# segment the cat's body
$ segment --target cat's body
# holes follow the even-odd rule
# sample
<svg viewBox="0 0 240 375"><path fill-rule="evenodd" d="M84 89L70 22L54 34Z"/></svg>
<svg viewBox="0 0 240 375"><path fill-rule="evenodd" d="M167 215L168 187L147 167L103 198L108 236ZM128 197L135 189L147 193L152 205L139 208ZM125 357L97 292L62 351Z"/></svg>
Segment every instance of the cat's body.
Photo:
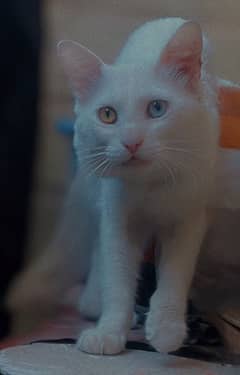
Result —
<svg viewBox="0 0 240 375"><path fill-rule="evenodd" d="M216 81L208 70L207 47L198 25L179 19L161 19L146 24L132 34L113 66L107 66L87 49L69 41L59 47L77 99L75 107L76 116L74 144L80 161L69 204L71 208L65 220L60 234L53 247L57 249L60 245L69 249L68 260L73 275L64 285L70 284L70 279L88 279L80 304L81 311L91 317L100 317L97 327L82 333L77 345L83 350L92 353L113 354L123 350L132 318L139 265L146 247L153 237L156 241L156 265L158 277L158 287L151 300L150 311L146 324L146 336L156 349L164 352L176 349L181 345L186 335L185 316L187 300L199 252L210 223L208 213L216 187L216 178L219 132Z"/></svg>
<svg viewBox="0 0 240 375"><path fill-rule="evenodd" d="M79 160L79 169L83 174L82 179L86 178L86 158L95 153L95 169L99 169L100 183L95 185L90 176L88 183L96 188L95 199L99 200L100 208L98 229L97 251L100 255L90 274L80 308L87 314L92 291L95 296L101 293L101 316L96 329L83 332L77 345L83 350L94 353L117 353L123 349L132 318L137 276L144 249L151 238L155 236L159 253L161 248L161 260L157 268L159 283L157 290L152 298L150 311L146 324L146 336L159 351L171 351L180 346L186 334L185 319L186 303L197 257L207 225L206 208L212 189L218 144L218 125L217 106L211 80L205 79L206 71L202 72L202 82L194 70L201 69L199 61L202 57L202 39L194 25L189 24L189 29L184 31L186 42L175 40L178 55L190 54L190 61L184 62L182 68L187 70L185 77L178 77L178 62L172 61L171 47L166 47L184 22L184 20L157 20L146 25L132 36L116 61L110 68L102 66L101 73L97 71L99 62L86 74L96 74L93 95L86 93L86 82L83 83L84 93L79 85L83 77L72 76L74 88L79 92L80 98L75 107L77 118L75 129L75 143ZM159 98L169 103L168 116L155 119L146 118L146 108L149 102ZM95 110L106 106L116 109L119 118L116 126L99 124L95 117ZM144 142L135 155L145 162L132 161L128 146L140 144L144 138ZM185 86L184 78L188 81L188 73L196 88ZM187 32L197 34L188 42ZM63 58L68 59L62 46ZM163 42L158 44L158 38Z"/></svg>

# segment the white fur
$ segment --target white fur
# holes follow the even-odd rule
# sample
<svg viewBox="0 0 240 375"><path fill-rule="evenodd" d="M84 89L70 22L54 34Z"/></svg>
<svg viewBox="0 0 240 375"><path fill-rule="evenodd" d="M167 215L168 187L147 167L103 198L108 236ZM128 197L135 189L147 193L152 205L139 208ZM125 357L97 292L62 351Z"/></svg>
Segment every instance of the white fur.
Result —
<svg viewBox="0 0 240 375"><path fill-rule="evenodd" d="M122 51L117 59L116 64L135 64L139 61L145 64L148 63L152 64L156 63L159 58L160 52L163 50L167 43L177 30L177 29L185 23L185 20L178 18L168 18L164 19L159 19L152 21L148 22L141 26L131 34Z"/></svg>
<svg viewBox="0 0 240 375"><path fill-rule="evenodd" d="M185 22L180 19L165 19L148 23L133 33L114 65L110 67L103 67L103 77L86 106L77 102L76 111L77 115L75 141L79 157L80 169L84 170L85 165L84 156L91 147L102 145L109 162L109 170L99 167L98 174L102 177L101 184L97 186L96 197L100 203L99 218L100 236L99 249L100 253L99 264L100 270L95 271L95 281L92 272L87 284L87 290L99 291L99 271L101 275L102 295L101 317L96 328L83 333L78 342L78 347L82 350L97 354L113 354L123 350L132 318L136 285L136 278L145 244L152 235L156 236L162 253L158 268L159 278L158 287L152 298L150 311L146 324L146 336L156 349L164 352L176 349L181 345L186 334L185 317L187 299L198 254L207 225L205 211L212 187L217 150L218 136L217 115L214 91L203 70L197 98L178 87L167 82L163 73L157 82L150 73L157 63L162 52L177 30ZM155 98L165 98L173 104L168 118L155 121L145 120L141 112L136 114L141 97L146 97L148 101ZM138 153L140 157L153 162L149 167L122 167L121 163L129 159L129 155L120 142L136 143L144 136L144 143ZM119 124L111 128L101 125L95 115L95 109L104 105L110 105L119 110ZM91 315L92 307L81 301L81 309ZM88 294L88 300L94 298ZM87 294L83 294L85 302Z"/></svg>
<svg viewBox="0 0 240 375"><path fill-rule="evenodd" d="M74 143L78 155L79 165L65 219L57 239L52 246L56 255L60 246L64 248L59 269L64 267L64 262L72 263L73 275L69 272L58 291L63 293L72 280L85 279L92 264L80 305L80 311L92 318L100 317L96 328L86 331L79 337L78 346L83 351L98 354L116 354L124 349L133 315L137 276L144 249L153 235L157 241L156 255L159 260L157 266L158 282L157 289L151 300L150 311L146 324L146 337L157 350L164 352L176 349L181 345L186 335L185 313L188 295L202 241L208 227L207 208L221 205L218 185L221 172L219 168L218 145L219 134L215 79L208 69L207 40L203 38L201 79L198 83L197 91L193 93L174 81L174 75L162 69L157 79L153 72L168 44L185 21L180 18L154 20L147 23L135 31L130 37L113 66L106 66L91 52L91 64L84 66L84 74L79 59L79 70L67 60L68 70L77 97L75 109L76 117ZM161 98L170 102L168 114L156 120L147 118L143 109L149 101ZM115 107L118 112L118 122L114 125L103 125L96 115L96 109L105 105ZM137 156L151 163L147 165L123 165L131 158L123 143L137 143L144 138L144 142L137 152ZM84 53L84 60L90 52L79 45L79 56ZM84 81L84 92L76 85ZM227 191L237 190L230 183ZM84 75L95 78L85 82Z"/></svg>

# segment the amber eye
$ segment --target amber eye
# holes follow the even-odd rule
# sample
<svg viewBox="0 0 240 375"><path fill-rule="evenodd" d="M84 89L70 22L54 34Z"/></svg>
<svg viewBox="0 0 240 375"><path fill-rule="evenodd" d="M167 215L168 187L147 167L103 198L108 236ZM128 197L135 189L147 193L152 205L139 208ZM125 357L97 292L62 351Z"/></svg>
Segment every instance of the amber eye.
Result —
<svg viewBox="0 0 240 375"><path fill-rule="evenodd" d="M156 100L152 101L148 104L147 111L148 116L152 118L157 118L161 117L166 113L168 106L168 102L164 100Z"/></svg>
<svg viewBox="0 0 240 375"><path fill-rule="evenodd" d="M117 113L115 109L111 107L105 106L107 107L103 107L98 110L98 116L101 121L106 124L114 124L117 120Z"/></svg>

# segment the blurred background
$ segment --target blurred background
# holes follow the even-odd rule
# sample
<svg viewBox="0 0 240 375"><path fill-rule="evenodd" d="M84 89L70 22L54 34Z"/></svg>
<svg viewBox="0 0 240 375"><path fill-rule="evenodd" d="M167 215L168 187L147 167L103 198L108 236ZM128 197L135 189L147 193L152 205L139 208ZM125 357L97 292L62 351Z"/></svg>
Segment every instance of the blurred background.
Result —
<svg viewBox="0 0 240 375"><path fill-rule="evenodd" d="M2 135L0 140L1 146L1 212L0 216L1 252L0 289L3 296L12 278L21 267L45 247L54 229L62 204L65 192L70 182L73 171L73 163L71 139L63 127L73 120L72 107L72 98L56 52L57 42L62 39L73 39L85 45L107 62L112 62L128 35L134 28L145 21L160 17L178 16L193 19L200 22L204 30L208 33L214 48L213 58L217 73L224 78L240 82L240 3L235 0L115 0L91 0L16 0L9 2L2 1L0 6L2 49L0 65L2 86L0 106L2 118L1 123Z"/></svg>

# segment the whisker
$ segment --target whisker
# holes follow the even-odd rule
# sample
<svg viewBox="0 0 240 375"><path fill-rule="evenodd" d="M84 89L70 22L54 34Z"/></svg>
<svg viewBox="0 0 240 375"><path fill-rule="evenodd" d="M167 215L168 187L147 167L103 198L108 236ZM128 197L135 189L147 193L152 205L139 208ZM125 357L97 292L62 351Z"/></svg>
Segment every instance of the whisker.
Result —
<svg viewBox="0 0 240 375"><path fill-rule="evenodd" d="M169 171L170 169L174 178L174 182L176 186L177 182L177 175L176 171L169 161L166 159L165 160L165 164L166 162L169 168Z"/></svg>
<svg viewBox="0 0 240 375"><path fill-rule="evenodd" d="M179 152L193 155L194 156L199 158L206 159L207 157L203 155L201 155L191 150L184 149L180 148L168 147L163 147L161 151L167 150L165 151Z"/></svg>
<svg viewBox="0 0 240 375"><path fill-rule="evenodd" d="M175 147L174 143L170 144L168 141L166 145L164 145L161 141L161 145L157 144L153 145L152 143L150 146L144 147L144 151L154 156L156 152L156 149L158 152L171 151L182 152L188 154L192 154L196 156L202 157L202 151L201 149L192 147L190 149L188 144L186 144L187 148L179 147L180 146ZM183 143L179 145L182 146L186 145Z"/></svg>
<svg viewBox="0 0 240 375"><path fill-rule="evenodd" d="M104 155L97 155L93 157L85 160L85 159L82 161L86 161L86 165L89 164L96 162L96 161L106 159L102 156Z"/></svg>
<svg viewBox="0 0 240 375"><path fill-rule="evenodd" d="M177 139L172 138L170 139L161 139L161 142L164 142L168 144L171 143L184 143L189 144L189 143L194 145L195 144L199 144L199 141L197 141L193 139L189 138L190 139L184 138L175 138Z"/></svg>
<svg viewBox="0 0 240 375"><path fill-rule="evenodd" d="M99 156L105 155L105 152L97 152L99 153L85 155L83 158L83 160L86 160L95 158Z"/></svg>
<svg viewBox="0 0 240 375"><path fill-rule="evenodd" d="M195 158L204 161L208 160L208 156L207 155L203 155L195 151L190 149L186 149L171 147L163 147L152 151L151 155L154 157L159 155L162 154L167 151L175 153L175 152L180 154L181 153L186 155L190 155Z"/></svg>
<svg viewBox="0 0 240 375"><path fill-rule="evenodd" d="M106 146L105 145L103 146L96 146L95 145L94 150L105 150Z"/></svg>
<svg viewBox="0 0 240 375"><path fill-rule="evenodd" d="M104 167L103 168L101 175L101 177L103 177L105 173L106 174L112 167L112 162L110 161L108 161L107 165Z"/></svg>
<svg viewBox="0 0 240 375"><path fill-rule="evenodd" d="M176 183L176 177L172 169L169 165L167 161L165 159L160 161L160 165L162 165L165 169L166 171L167 169L168 175L169 175L171 179L172 185L175 185Z"/></svg>
<svg viewBox="0 0 240 375"><path fill-rule="evenodd" d="M160 138L158 141L159 143L164 144L173 144L178 143L190 145L189 144L195 145L199 145L199 139L189 138L168 138L170 139L164 138Z"/></svg>
<svg viewBox="0 0 240 375"><path fill-rule="evenodd" d="M106 159L104 159L101 163L97 165L95 169L93 169L91 174L89 176L93 175L94 174L107 163L108 163L108 160Z"/></svg>
<svg viewBox="0 0 240 375"><path fill-rule="evenodd" d="M106 159L101 158L103 157L98 157L97 159L93 160L86 161L88 162L82 165L84 166L82 166L86 171L90 171L90 173L92 169L93 169L101 163L101 162Z"/></svg>

